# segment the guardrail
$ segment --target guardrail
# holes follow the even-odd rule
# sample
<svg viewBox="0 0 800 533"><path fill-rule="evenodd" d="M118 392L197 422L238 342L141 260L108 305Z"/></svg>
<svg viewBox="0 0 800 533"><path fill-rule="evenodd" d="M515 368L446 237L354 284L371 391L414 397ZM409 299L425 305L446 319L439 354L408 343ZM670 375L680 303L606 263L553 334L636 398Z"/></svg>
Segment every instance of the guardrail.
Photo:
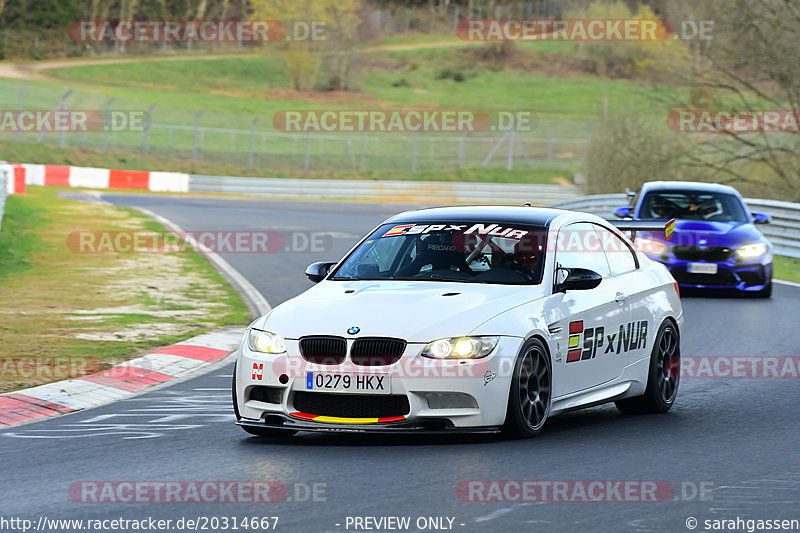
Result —
<svg viewBox="0 0 800 533"><path fill-rule="evenodd" d="M771 223L759 226L759 230L772 242L778 255L800 258L800 204L780 201L746 198L746 202L751 211L761 212L771 216ZM616 208L629 205L627 194L606 194L581 197L556 204L552 207L590 212L606 218L613 218L613 212Z"/></svg>
<svg viewBox="0 0 800 533"><path fill-rule="evenodd" d="M520 204L527 201L537 205L545 205L575 198L581 193L577 186L563 185L488 183L482 182L440 182L418 181L266 178L189 175L189 192L220 193L283 197L298 197L322 199L379 199L386 201L427 204L434 203L478 203L482 204L503 203Z"/></svg>

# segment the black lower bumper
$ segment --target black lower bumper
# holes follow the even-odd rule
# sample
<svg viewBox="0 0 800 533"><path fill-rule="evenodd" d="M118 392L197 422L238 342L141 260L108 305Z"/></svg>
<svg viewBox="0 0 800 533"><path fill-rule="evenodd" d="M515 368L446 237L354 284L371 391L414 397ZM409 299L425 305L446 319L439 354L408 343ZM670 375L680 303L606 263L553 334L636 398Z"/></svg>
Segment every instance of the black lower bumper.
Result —
<svg viewBox="0 0 800 533"><path fill-rule="evenodd" d="M320 422L316 422L298 419L279 414L271 414L260 420L242 419L237 421L237 425L245 427L275 430L294 431L304 431L338 433L353 433L396 434L400 433L415 434L496 434L501 432L501 428L495 426L462 428L453 426L450 421L443 419L430 419L398 422L359 424Z"/></svg>

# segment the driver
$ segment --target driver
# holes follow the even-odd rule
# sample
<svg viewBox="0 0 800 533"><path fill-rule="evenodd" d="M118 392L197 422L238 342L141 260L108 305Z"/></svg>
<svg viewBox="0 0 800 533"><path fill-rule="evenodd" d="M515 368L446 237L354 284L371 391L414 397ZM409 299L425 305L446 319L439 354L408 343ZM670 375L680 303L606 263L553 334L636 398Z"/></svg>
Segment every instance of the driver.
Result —
<svg viewBox="0 0 800 533"><path fill-rule="evenodd" d="M510 255L506 266L514 270L520 271L532 277L536 276L540 268L542 256L542 243L539 235L534 233L526 235L515 244L513 253Z"/></svg>
<svg viewBox="0 0 800 533"><path fill-rule="evenodd" d="M662 199L656 199L651 207L651 211L653 218L662 219L671 218L670 213L670 209L666 202Z"/></svg>

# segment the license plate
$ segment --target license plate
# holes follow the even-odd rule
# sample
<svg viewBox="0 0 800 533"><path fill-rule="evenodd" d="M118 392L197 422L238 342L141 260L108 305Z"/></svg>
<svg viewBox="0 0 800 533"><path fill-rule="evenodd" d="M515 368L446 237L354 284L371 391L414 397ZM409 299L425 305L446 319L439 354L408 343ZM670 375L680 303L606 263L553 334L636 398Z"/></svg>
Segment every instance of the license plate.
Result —
<svg viewBox="0 0 800 533"><path fill-rule="evenodd" d="M717 274L718 270L718 265L714 263L688 263L688 272L694 274Z"/></svg>
<svg viewBox="0 0 800 533"><path fill-rule="evenodd" d="M391 390L389 375L385 374L363 374L351 373L317 372L308 371L306 377L306 390L313 391L338 392L364 393L377 394L390 394Z"/></svg>

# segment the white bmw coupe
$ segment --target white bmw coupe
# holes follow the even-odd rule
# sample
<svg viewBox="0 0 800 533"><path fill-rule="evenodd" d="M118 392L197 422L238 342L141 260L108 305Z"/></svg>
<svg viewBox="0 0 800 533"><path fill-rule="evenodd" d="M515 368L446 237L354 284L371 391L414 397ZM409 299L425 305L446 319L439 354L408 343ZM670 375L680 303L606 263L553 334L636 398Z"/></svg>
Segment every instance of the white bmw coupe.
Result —
<svg viewBox="0 0 800 533"><path fill-rule="evenodd" d="M613 401L622 412L666 413L674 403L678 389L683 315L677 284L665 267L637 250L625 232L664 230L669 234L672 223L625 221L612 223L591 214L532 207L471 206L425 209L398 214L375 228L340 261L313 263L305 273L316 285L251 323L241 343L233 376L233 402L238 425L252 435L280 437L301 431L406 432L501 432L518 437L537 436L549 417L566 411Z"/></svg>

